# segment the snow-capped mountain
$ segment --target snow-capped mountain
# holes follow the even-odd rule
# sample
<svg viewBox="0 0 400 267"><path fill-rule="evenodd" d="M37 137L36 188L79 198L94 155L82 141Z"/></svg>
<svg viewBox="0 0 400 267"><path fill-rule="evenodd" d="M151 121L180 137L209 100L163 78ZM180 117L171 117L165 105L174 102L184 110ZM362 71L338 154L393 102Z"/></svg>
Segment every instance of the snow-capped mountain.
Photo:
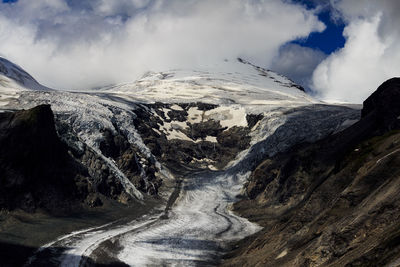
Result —
<svg viewBox="0 0 400 267"><path fill-rule="evenodd" d="M228 243L259 231L260 227L232 213L228 207L235 202L251 172L263 158L286 150L298 143L315 141L347 127L358 119L360 111L341 106L325 105L307 95L302 88L283 76L256 66L242 59L236 59L198 70L177 70L147 73L144 77L134 82L79 92L48 90L14 90L12 97L0 99L3 108L8 110L29 109L41 104L50 104L54 114L57 133L79 166L80 188L82 192L80 201L100 205L98 199L112 199L121 203L139 205L151 198L159 200L158 208L148 216L141 217L126 224L111 224L59 238L41 249L30 263L39 264L51 257L63 266L85 264L88 258L98 261L96 249L106 250L110 258L135 266L175 264L181 265L210 264L217 263ZM17 75L13 72L6 78L14 81L24 88L29 89L28 76ZM40 206L40 197L33 193L30 202ZM113 249L104 245L105 241L120 244ZM46 247L64 247L66 250L46 250ZM0 90L10 90L6 83ZM25 84L18 82L23 76Z"/></svg>
<svg viewBox="0 0 400 267"><path fill-rule="evenodd" d="M319 102L305 93L303 88L287 78L274 72L254 65L242 59L238 59L229 61L227 60L218 64L195 70L175 70L159 72L148 72L140 79L132 83L128 83L105 87L98 90L112 94L122 95L141 102L150 103L158 102L167 103L177 103L200 102L222 105L227 105L238 104L253 112L260 112L274 106L287 106L285 107L304 105L312 103L317 103Z"/></svg>
<svg viewBox="0 0 400 267"><path fill-rule="evenodd" d="M19 66L3 58L0 58L0 76L1 86L5 88L25 89L38 90L50 90L50 88L44 86L39 83L28 73Z"/></svg>
<svg viewBox="0 0 400 267"><path fill-rule="evenodd" d="M11 101L17 98L21 90L36 90L47 91L51 89L38 83L33 77L17 65L5 59L0 57L0 107L7 105Z"/></svg>

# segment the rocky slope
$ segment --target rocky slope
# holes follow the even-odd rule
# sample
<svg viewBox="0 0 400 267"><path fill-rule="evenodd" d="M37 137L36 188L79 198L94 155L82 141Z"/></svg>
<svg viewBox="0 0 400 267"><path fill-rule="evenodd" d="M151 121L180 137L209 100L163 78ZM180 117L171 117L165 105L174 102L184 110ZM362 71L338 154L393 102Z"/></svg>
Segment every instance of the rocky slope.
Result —
<svg viewBox="0 0 400 267"><path fill-rule="evenodd" d="M238 246L227 258L224 264L228 266L385 266L398 266L400 256L400 226L398 222L400 214L399 206L400 202L400 129L399 124L400 78L394 78L383 83L364 103L361 120L343 131L314 143L304 143L293 147L288 151L265 159L252 173L245 187L247 197L234 205L234 211L265 227L262 231L242 241Z"/></svg>

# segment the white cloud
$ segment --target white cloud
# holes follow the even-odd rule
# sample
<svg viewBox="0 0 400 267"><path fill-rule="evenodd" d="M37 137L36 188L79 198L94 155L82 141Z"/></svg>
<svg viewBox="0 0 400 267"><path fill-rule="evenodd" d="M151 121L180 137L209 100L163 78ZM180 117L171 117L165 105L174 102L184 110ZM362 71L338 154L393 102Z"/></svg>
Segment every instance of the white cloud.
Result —
<svg viewBox="0 0 400 267"><path fill-rule="evenodd" d="M226 58L243 57L263 66L268 66L277 54L280 46L291 40L308 36L310 32L323 30L324 26L311 11L283 0L249 0L245 1L225 0L221 1L207 0L118 0L113 1L99 0L21 0L13 4L0 4L0 51L1 55L19 64L44 84L52 87L69 89L74 88L85 88L119 82L132 81L148 70L153 70L201 66Z"/></svg>
<svg viewBox="0 0 400 267"><path fill-rule="evenodd" d="M336 1L334 6L343 17L347 24L344 31L346 42L344 48L331 55L318 66L313 75L313 88L319 95L322 99L343 101L360 103L364 100L383 82L392 77L400 75L400 37L398 29L400 25L400 2L396 0L384 0L380 1L368 0L364 1L352 0Z"/></svg>
<svg viewBox="0 0 400 267"><path fill-rule="evenodd" d="M308 47L303 47L299 45L295 44L289 44L284 46L280 50L279 55L273 62L271 67L273 70L290 78L297 83L307 88L310 86L311 81L311 77L315 69L326 57L326 55L322 51L313 49Z"/></svg>

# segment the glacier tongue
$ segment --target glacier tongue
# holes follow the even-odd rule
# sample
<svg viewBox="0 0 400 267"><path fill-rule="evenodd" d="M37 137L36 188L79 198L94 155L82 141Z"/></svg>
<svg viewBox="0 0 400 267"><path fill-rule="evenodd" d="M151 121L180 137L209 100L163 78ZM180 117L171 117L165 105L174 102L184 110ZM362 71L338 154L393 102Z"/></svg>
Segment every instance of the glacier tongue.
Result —
<svg viewBox="0 0 400 267"><path fill-rule="evenodd" d="M168 219L160 220L150 228L139 232L127 233L119 237L119 245L123 247L116 257L121 261L132 266L164 265L183 266L192 266L196 264L214 264L225 250L224 242L241 239L260 230L261 228L245 219L237 216L228 209L229 204L233 203L241 189L241 185L246 179L248 174L234 176L224 173L206 173L198 175L194 175L185 180L185 189L176 205L170 213Z"/></svg>

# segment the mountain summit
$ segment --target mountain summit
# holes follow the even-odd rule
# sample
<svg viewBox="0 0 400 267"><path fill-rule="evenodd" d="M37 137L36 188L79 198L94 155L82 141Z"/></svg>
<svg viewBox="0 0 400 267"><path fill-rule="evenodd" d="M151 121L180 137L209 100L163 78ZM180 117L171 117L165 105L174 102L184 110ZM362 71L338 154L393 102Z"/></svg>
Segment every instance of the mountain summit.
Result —
<svg viewBox="0 0 400 267"><path fill-rule="evenodd" d="M121 95L135 99L142 102L161 102L165 103L180 102L201 102L221 105L232 104L239 104L249 109L264 108L272 106L284 105L295 106L319 102L304 93L303 88L286 77L269 70L254 65L240 58L233 60L226 60L217 64L194 70L184 70L182 69L158 72L148 72L140 79L132 83L119 84L103 88L99 90L108 93Z"/></svg>

